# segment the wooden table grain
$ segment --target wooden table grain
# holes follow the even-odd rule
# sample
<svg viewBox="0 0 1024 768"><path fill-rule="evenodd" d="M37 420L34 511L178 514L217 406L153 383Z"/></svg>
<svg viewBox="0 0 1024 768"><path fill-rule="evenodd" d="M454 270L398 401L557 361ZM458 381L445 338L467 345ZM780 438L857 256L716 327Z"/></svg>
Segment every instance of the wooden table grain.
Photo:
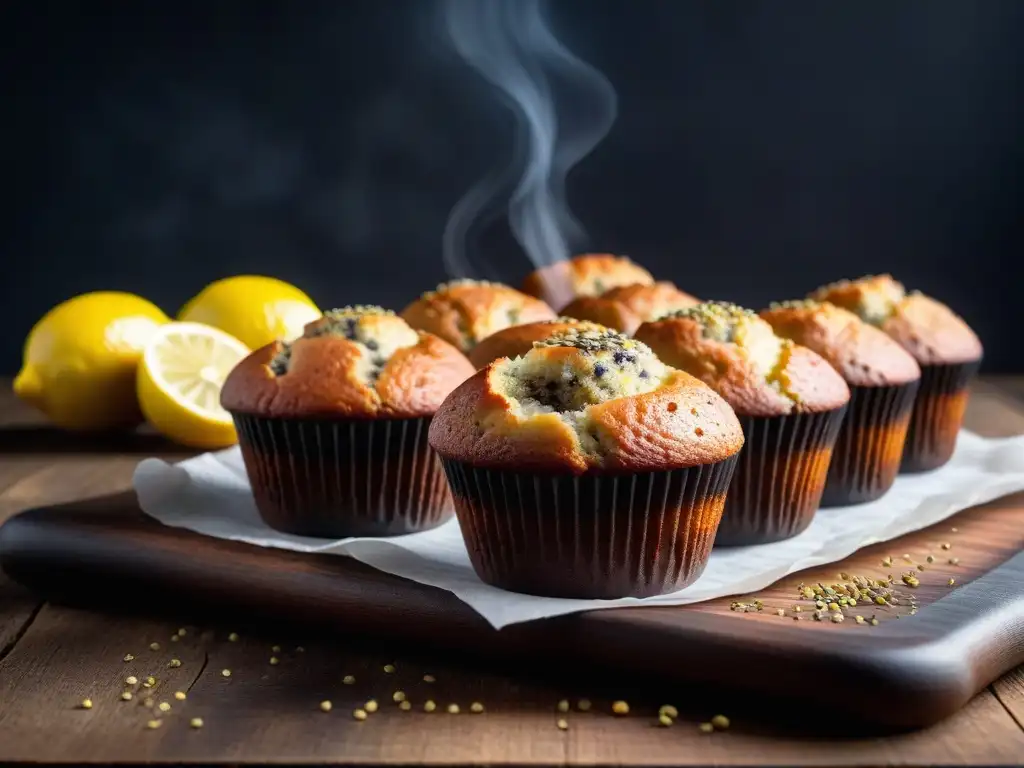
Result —
<svg viewBox="0 0 1024 768"><path fill-rule="evenodd" d="M513 678L426 657L413 648L389 653L348 643L341 637L298 637L286 626L247 626L241 617L201 626L144 617L155 608L128 583L122 587L138 601L138 615L114 616L45 603L0 574L0 763L81 763L437 765L832 765L837 766L1012 765L1024 762L1024 668L1007 673L947 721L923 731L878 738L852 732L822 711L782 722L773 717L771 701L723 702L716 692L697 688L684 692L679 721L667 728L656 727L656 692L639 698L625 717L610 714L614 695L600 680L581 680L575 689L546 685L533 676ZM150 435L100 440L70 436L51 430L10 396L9 382L0 381L0 522L23 509L126 489L137 460L150 455L183 457L189 454ZM986 396L1012 403L1020 418L1007 433L1024 432L1024 377L989 378L976 385ZM704 735L696 725L720 712L732 716L729 730ZM356 721L351 713L372 697L380 706L366 721ZM148 705L170 708L153 730ZM573 665L570 659L538 659L538 668ZM968 420L984 420L984 401L972 405ZM842 686L843 669L820 684ZM394 700L399 691L413 707L404 712ZM422 711L427 698L438 704L435 713ZM593 703L588 713L578 708L584 697ZM449 703L460 706L458 715L446 713ZM473 702L484 705L482 714L471 711ZM562 699L571 711L559 712Z"/></svg>

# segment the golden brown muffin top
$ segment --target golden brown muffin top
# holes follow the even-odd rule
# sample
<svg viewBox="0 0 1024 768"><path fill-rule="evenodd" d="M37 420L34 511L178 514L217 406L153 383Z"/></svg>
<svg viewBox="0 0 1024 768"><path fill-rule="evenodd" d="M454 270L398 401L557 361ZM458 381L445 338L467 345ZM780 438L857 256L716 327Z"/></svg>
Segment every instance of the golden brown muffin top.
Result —
<svg viewBox="0 0 1024 768"><path fill-rule="evenodd" d="M654 319L672 311L696 305L700 300L680 290L672 282L661 281L651 284L632 284L613 288L596 297L578 297L563 309L564 315L593 321L627 334L633 334L642 322Z"/></svg>
<svg viewBox="0 0 1024 768"><path fill-rule="evenodd" d="M539 342L522 357L497 359L457 388L439 409L430 426L430 444L443 457L476 466L545 473L620 473L668 470L718 462L738 453L744 440L738 419L722 398L693 377L665 366L645 345L615 332L571 329Z"/></svg>
<svg viewBox="0 0 1024 768"><path fill-rule="evenodd" d="M880 328L899 343L922 365L960 364L980 360L983 354L982 343L965 321L945 305L917 291L907 293L904 286L887 274L863 277L856 280L842 280L819 288L810 295L812 299L827 301L855 313L865 321Z"/></svg>
<svg viewBox="0 0 1024 768"><path fill-rule="evenodd" d="M595 330L604 330L603 326L587 321L569 317L559 317L554 319L508 327L479 342L468 354L469 360L479 370L500 357L516 357L526 354L533 346L534 342L542 340L561 332L575 328L583 328Z"/></svg>
<svg viewBox="0 0 1024 768"><path fill-rule="evenodd" d="M402 317L411 327L435 334L466 353L480 341L498 331L513 325L552 319L557 315L546 303L501 283L463 279L440 284L435 290L424 293L403 310Z"/></svg>
<svg viewBox="0 0 1024 768"><path fill-rule="evenodd" d="M920 369L916 361L903 347L881 330L863 321L855 314L830 303L806 299L771 304L770 308L761 312L760 317L770 324L776 334L812 350L829 362L851 386L874 387L906 384L920 378Z"/></svg>
<svg viewBox="0 0 1024 768"><path fill-rule="evenodd" d="M281 418L408 418L432 415L446 396L475 370L462 353L438 337L414 330L392 311L373 306L359 305L326 312L323 317L307 325L302 336L290 343L278 341L262 347L241 361L227 378L221 393L221 406L230 412Z"/></svg>
<svg viewBox="0 0 1024 768"><path fill-rule="evenodd" d="M563 308L576 298L582 296L598 296L615 287L636 284L649 285L655 281L649 272L626 257L609 254L584 254L536 270L526 277L523 284L524 292L542 299L554 308Z"/></svg>
<svg viewBox="0 0 1024 768"><path fill-rule="evenodd" d="M726 302L706 302L641 325L635 337L650 346L662 360L699 378L722 395L740 416L770 417L792 413L829 411L843 406L850 398L849 388L840 375L822 358L812 351L776 335L770 325L750 310Z"/></svg>

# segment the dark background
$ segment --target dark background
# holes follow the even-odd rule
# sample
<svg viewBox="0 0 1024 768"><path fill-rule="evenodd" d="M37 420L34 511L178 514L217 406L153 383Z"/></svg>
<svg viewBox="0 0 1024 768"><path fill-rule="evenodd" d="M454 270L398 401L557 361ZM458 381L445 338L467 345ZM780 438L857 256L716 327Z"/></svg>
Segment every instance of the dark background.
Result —
<svg viewBox="0 0 1024 768"><path fill-rule="evenodd" d="M377 301L397 308L444 277L440 242L448 212L470 185L508 155L512 140L511 115L474 75L444 56L429 22L432 0L229 2L151 2L6 2L2 14L5 188L0 315L0 371L14 371L26 332L51 305L82 291L117 288L143 294L171 313L210 280L236 273L267 273L298 284L324 306ZM760 306L840 277L885 270L952 305L975 326L986 345L986 370L1021 370L1019 348L1024 150L1020 126L1024 64L1024 2L1009 0L823 2L620 0L555 0L550 9L553 30L567 46L606 75L619 93L619 115L610 135L570 176L569 200L596 249L625 252L691 293ZM499 225L469 251L516 284L531 266Z"/></svg>

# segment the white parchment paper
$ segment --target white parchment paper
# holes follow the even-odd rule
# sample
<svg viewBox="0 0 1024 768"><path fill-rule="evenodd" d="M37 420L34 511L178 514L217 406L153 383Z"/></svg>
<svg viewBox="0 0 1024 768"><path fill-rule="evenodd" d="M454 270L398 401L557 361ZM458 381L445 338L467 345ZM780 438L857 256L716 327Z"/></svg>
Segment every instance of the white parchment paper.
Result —
<svg viewBox="0 0 1024 768"><path fill-rule="evenodd" d="M704 575L690 587L673 594L642 599L594 600L541 598L507 592L482 583L473 572L456 520L431 531L393 538L353 538L333 541L280 534L263 523L256 510L238 448L209 453L172 465L157 459L146 459L135 469L134 484L143 510L162 523L214 537L303 552L346 555L385 572L452 592L482 615L497 629L516 623L582 611L640 605L681 605L756 591L797 570L844 559L859 548L898 537L940 521L961 510L1024 489L1024 436L988 440L966 431L961 433L953 459L942 469L926 474L900 476L887 496L868 504L819 510L810 528L796 538L773 544L713 551Z"/></svg>

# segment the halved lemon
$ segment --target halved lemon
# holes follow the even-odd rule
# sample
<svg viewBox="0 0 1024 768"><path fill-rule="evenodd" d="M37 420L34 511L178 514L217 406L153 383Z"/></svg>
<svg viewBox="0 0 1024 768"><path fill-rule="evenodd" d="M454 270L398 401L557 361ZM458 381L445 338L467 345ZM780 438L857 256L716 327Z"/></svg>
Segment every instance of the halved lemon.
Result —
<svg viewBox="0 0 1024 768"><path fill-rule="evenodd" d="M163 435L186 446L210 449L227 447L238 441L230 414L220 406L220 392L227 375L251 350L234 336L207 325L187 322L172 322L158 328L145 346L137 377L137 395L144 417Z"/></svg>

